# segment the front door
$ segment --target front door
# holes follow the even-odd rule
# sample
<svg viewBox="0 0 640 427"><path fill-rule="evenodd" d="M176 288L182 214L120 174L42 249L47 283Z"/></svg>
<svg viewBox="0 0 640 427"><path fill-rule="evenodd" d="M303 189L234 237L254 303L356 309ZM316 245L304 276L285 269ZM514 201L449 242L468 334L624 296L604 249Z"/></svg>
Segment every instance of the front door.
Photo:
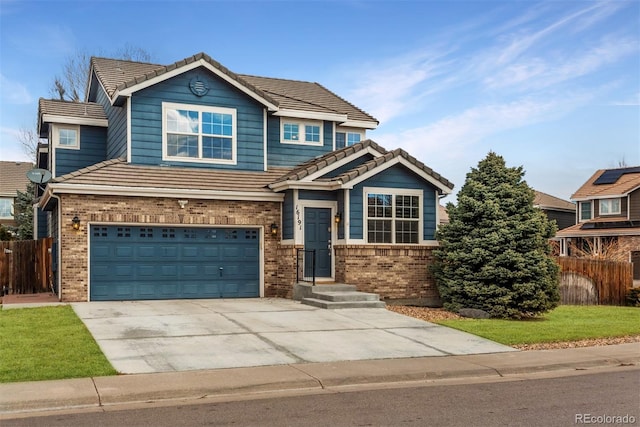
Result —
<svg viewBox="0 0 640 427"><path fill-rule="evenodd" d="M315 250L316 262L315 260L316 277L331 277L332 264L331 263L331 208L312 208L306 207L304 214L304 243L305 251ZM305 276L309 276L313 273L309 266L312 262L311 252L306 252L305 259Z"/></svg>

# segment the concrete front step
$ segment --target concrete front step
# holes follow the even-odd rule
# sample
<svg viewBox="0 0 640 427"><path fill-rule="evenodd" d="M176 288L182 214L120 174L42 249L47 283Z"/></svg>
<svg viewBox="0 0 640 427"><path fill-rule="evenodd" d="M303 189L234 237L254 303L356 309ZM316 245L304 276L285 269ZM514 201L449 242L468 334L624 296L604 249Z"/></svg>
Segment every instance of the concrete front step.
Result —
<svg viewBox="0 0 640 427"><path fill-rule="evenodd" d="M331 301L315 298L304 298L300 301L304 304L326 309L336 309L359 308L385 308L386 304L382 301Z"/></svg>
<svg viewBox="0 0 640 427"><path fill-rule="evenodd" d="M367 301L379 301L379 295L371 293L360 292L356 291L335 291L331 292L314 290L312 293L311 297L322 300L337 302Z"/></svg>
<svg viewBox="0 0 640 427"><path fill-rule="evenodd" d="M383 308L387 305L379 299L379 295L372 293L358 292L356 285L339 284L313 285L306 283L298 283L294 285L293 295L293 299L301 301L304 304L327 309L352 308Z"/></svg>

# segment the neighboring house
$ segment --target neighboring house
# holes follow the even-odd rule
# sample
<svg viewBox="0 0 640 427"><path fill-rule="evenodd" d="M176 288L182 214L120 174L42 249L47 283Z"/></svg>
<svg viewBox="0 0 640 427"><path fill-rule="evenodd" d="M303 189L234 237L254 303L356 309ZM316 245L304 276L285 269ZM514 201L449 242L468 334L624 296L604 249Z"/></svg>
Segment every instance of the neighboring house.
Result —
<svg viewBox="0 0 640 427"><path fill-rule="evenodd" d="M17 196L17 191L26 192L29 181L26 175L28 171L34 168L33 162L0 161L0 225L13 226L17 225L14 218L14 206Z"/></svg>
<svg viewBox="0 0 640 427"><path fill-rule="evenodd" d="M439 201L454 185L401 149L389 151L367 139L366 131L377 127L378 120L316 83L235 74L202 52L168 66L92 57L86 102L77 103L40 99L38 116L40 137L49 139L39 158L53 175L38 203L45 214L38 217L55 241L56 283L60 298L65 301L253 297L290 297L298 274L310 275L311 256L298 250L314 251L317 281L333 281L357 285L359 290L379 293L385 299L435 300L438 293L427 267L434 247ZM296 261L306 262L303 274Z"/></svg>
<svg viewBox="0 0 640 427"><path fill-rule="evenodd" d="M534 206L539 208L545 213L549 220L555 221L559 230L569 227L576 224L576 204L542 192L535 190Z"/></svg>
<svg viewBox="0 0 640 427"><path fill-rule="evenodd" d="M576 225L559 231L555 237L560 239L561 255L579 255L581 251L589 251L597 254L612 248L616 250L610 255L634 263L634 280L640 280L640 166L614 169L598 170L570 198L577 203Z"/></svg>

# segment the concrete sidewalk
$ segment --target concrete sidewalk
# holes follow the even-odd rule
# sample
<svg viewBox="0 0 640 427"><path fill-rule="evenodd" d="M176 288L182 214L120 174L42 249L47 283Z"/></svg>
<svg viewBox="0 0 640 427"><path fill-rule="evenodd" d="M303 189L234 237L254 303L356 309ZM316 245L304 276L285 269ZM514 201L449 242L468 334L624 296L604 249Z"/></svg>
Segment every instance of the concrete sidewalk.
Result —
<svg viewBox="0 0 640 427"><path fill-rule="evenodd" d="M0 384L0 419L10 418L18 413L79 408L94 408L143 402L201 399L205 397L243 395L254 393L285 392L300 393L327 390L340 386L428 381L446 379L483 378L487 379L546 372L557 373L607 367L640 365L640 342L617 345L557 350L548 350L454 356L318 363L302 363L298 364L181 372L172 372L50 381Z"/></svg>

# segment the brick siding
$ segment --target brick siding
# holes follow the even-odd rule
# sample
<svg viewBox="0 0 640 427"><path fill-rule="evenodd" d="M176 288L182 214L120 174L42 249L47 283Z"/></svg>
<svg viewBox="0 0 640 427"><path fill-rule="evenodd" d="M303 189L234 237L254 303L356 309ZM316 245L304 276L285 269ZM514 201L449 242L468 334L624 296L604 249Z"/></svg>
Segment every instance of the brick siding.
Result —
<svg viewBox="0 0 640 427"><path fill-rule="evenodd" d="M426 305L438 305L439 297L434 278L427 267L433 263L433 247L422 246L396 245L335 245L336 281L356 285L360 291L376 293L386 300L412 300L418 303L422 302Z"/></svg>
<svg viewBox="0 0 640 427"><path fill-rule="evenodd" d="M60 248L61 262L59 266L59 272L61 279L61 297L63 301L88 301L88 247L87 224L96 223L105 224L152 225L217 225L226 226L230 225L264 227L264 296L269 297L290 295L293 282L287 286L278 283L278 244L279 236L273 237L270 232L271 223L280 224L280 202L257 202L190 199L184 209L180 209L177 199L110 196L80 195L61 195L61 231ZM81 221L80 230L76 231L71 228L72 218L77 215Z"/></svg>

